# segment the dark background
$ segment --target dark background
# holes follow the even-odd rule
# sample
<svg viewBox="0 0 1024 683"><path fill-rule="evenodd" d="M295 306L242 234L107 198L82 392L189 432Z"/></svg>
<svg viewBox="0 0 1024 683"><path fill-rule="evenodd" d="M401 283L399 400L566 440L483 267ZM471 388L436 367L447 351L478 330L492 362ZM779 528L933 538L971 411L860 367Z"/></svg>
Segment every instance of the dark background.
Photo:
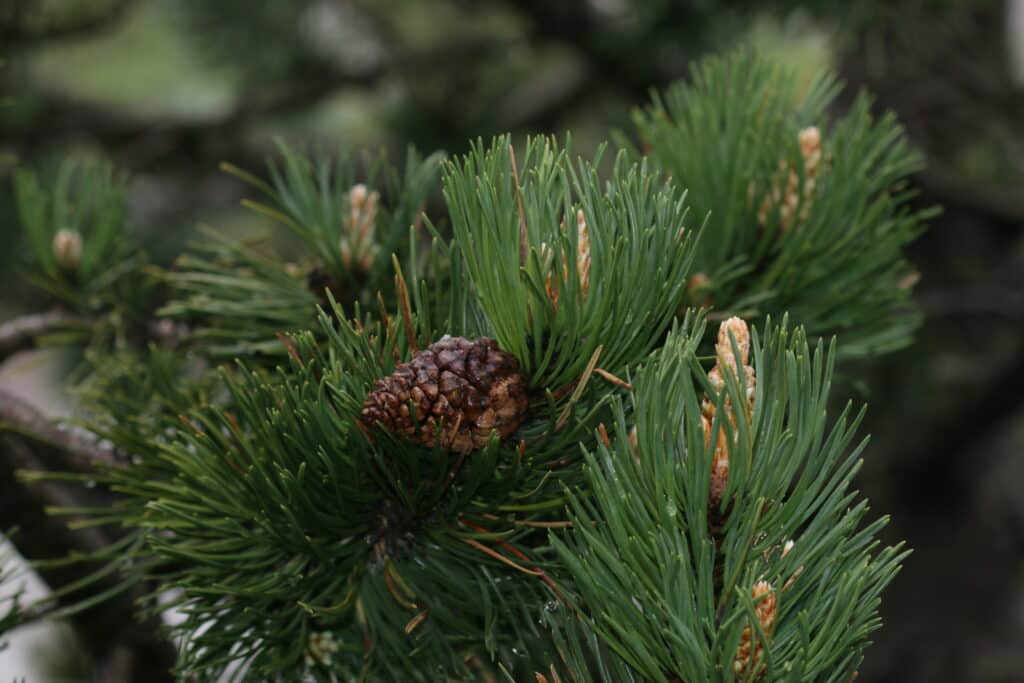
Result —
<svg viewBox="0 0 1024 683"><path fill-rule="evenodd" d="M218 0L0 0L0 83L5 99L0 122L0 319L34 308L34 295L16 270L23 253L10 201L9 172L14 164L45 165L68 154L107 157L132 173L131 220L159 262L170 263L201 222L236 232L259 227L236 206L244 188L216 168L223 159L258 170L276 135L317 148L384 146L397 157L407 144L459 153L471 137L502 132L573 132L575 150L584 152L606 138L610 129L628 129L631 108L646 101L649 91L686 76L689 61L705 53L747 43L807 74L830 65L848 82L848 96L863 86L876 95L877 110L895 110L929 165L916 179L922 205L942 204L944 212L909 252L922 277L915 294L928 319L913 347L867 365L844 368L843 391L871 404L866 431L873 435L860 481L875 510L893 516L886 540L906 539L915 552L883 600L884 627L870 650L859 681L1024 681L1024 251L1024 3L926 0L878 3L571 0Z"/></svg>

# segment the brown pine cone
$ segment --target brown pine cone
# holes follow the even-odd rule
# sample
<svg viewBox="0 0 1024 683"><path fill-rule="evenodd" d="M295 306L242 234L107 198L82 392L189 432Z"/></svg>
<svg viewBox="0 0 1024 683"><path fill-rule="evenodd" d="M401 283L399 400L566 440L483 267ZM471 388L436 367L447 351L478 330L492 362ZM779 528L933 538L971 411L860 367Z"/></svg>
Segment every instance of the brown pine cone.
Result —
<svg viewBox="0 0 1024 683"><path fill-rule="evenodd" d="M446 337L416 354L411 361L399 365L389 377L378 380L366 399L361 415L362 422L369 427L379 424L392 433L404 435L414 442L429 445L437 443L456 452L465 453L486 445L493 430L503 439L516 430L524 418L527 406L527 380L514 356L499 349L494 341L486 338L472 339ZM414 406L416 421L410 411L410 403Z"/></svg>

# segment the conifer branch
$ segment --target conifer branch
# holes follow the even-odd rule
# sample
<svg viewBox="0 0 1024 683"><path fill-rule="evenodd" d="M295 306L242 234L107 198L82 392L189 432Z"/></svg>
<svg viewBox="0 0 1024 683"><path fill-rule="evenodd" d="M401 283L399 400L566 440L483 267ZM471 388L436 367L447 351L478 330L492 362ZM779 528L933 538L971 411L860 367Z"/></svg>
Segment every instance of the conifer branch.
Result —
<svg viewBox="0 0 1024 683"><path fill-rule="evenodd" d="M47 312L23 315L0 324L0 362L18 352L42 346L53 338L55 345L68 342L68 333L83 333L72 337L76 343L80 341L88 342L91 336L97 336L96 331L107 321L104 315L84 315L61 309L54 309ZM154 342L163 347L174 348L188 335L188 325L166 318L154 317L140 322L130 328L138 335L139 347L148 342Z"/></svg>
<svg viewBox="0 0 1024 683"><path fill-rule="evenodd" d="M124 464L118 459L112 446L102 442L84 430L55 423L26 401L4 390L0 390L0 433L7 432L16 434L35 445L42 470L53 471L68 471L84 474L92 473L97 465L119 467Z"/></svg>
<svg viewBox="0 0 1024 683"><path fill-rule="evenodd" d="M55 309L48 312L29 314L0 323L0 360L20 351L34 347L40 338L48 334L73 329L90 327L92 321L88 318L60 309Z"/></svg>
<svg viewBox="0 0 1024 683"><path fill-rule="evenodd" d="M886 520L864 523L868 505L851 488L863 444L854 440L862 412L826 418L836 347L810 347L805 330L845 332L855 355L874 354L906 344L916 319L904 316L910 281L902 252L927 215L910 211L904 180L918 165L893 120L874 120L863 98L843 122L825 125L836 83L824 76L796 99L795 80L744 55L698 67L694 85L675 88L636 121L652 156L620 149L603 175L601 148L592 161L577 160L554 139L529 139L518 154L503 135L441 165L451 241L427 223L435 239L427 250L413 230L441 159L408 154L404 173L349 157L312 159L282 147L266 181L227 165L264 196L248 206L284 225L304 248L294 264L223 236L179 260L163 312L191 326L190 354L172 346L97 355L94 376L80 391L92 432L66 431L17 398L0 393L0 442L14 449L0 467L36 469L20 476L62 513L77 516L104 582L71 583L58 597L103 583L84 603L136 594L155 612L170 593L183 619L170 628L184 642L175 669L180 677L214 680L236 664L259 680L489 680L491 664L514 680L547 677L581 681L805 679L839 681L856 667L878 620L879 595L898 570L904 552L876 540ZM122 308L100 276L132 255L101 248L121 244L121 187L112 174L88 168L55 185L21 173L19 203L53 293L68 295L68 267L117 311ZM685 309L700 296L721 313L792 311L801 327L766 325L763 340L739 319L725 321L709 372L704 319ZM80 217L81 257L72 259L51 218L70 196L102 199ZM82 505L60 497L69 480L88 481L121 495L116 505ZM95 311L76 291L65 299L74 310ZM238 363L213 369L207 363L227 356ZM105 495L85 487L83 502ZM691 230L690 205L703 227Z"/></svg>

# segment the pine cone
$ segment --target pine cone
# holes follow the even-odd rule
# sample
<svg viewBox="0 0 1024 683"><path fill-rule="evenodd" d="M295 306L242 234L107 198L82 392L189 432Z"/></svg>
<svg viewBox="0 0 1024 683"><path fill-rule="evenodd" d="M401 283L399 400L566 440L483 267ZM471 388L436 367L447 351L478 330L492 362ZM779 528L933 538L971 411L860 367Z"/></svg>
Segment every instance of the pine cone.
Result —
<svg viewBox="0 0 1024 683"><path fill-rule="evenodd" d="M415 355L410 362L399 365L389 377L377 381L375 387L367 396L361 416L364 424L370 428L379 423L392 433L404 435L414 442L429 445L438 444L461 454L486 445L493 430L504 439L522 423L527 406L527 380L514 356L499 349L493 340L482 338L474 340L457 337L442 339ZM410 403L415 407L415 421L410 410Z"/></svg>

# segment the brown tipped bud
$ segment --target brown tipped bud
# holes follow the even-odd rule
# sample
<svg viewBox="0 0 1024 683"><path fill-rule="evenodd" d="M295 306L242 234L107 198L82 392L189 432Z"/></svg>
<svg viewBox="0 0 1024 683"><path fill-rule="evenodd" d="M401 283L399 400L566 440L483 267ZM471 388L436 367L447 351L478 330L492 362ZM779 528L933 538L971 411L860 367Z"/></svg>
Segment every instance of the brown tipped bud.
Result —
<svg viewBox="0 0 1024 683"><path fill-rule="evenodd" d="M822 169L822 136L818 127L810 126L799 131L797 137L803 168L803 181L801 185L799 170L783 160L779 160L779 169L772 177L768 191L757 210L757 220L759 225L766 227L770 217L777 211L779 218L779 225L783 232L787 231L797 222L804 222L808 219L815 192L817 179ZM748 204L752 205L756 190L756 183L751 183L748 187Z"/></svg>
<svg viewBox="0 0 1024 683"><path fill-rule="evenodd" d="M577 271L582 294L585 298L589 290L590 270L591 264L590 241L588 228L582 208L577 213L578 242L577 245Z"/></svg>
<svg viewBox="0 0 1024 683"><path fill-rule="evenodd" d="M538 254L542 269L545 274L545 290L556 311L557 311L559 299L559 293L557 284L554 280L553 264L554 258L554 253L550 246L545 242L541 242L538 250Z"/></svg>
<svg viewBox="0 0 1024 683"><path fill-rule="evenodd" d="M748 678L751 671L756 678L764 673L765 667L763 660L765 643L756 635L753 626L749 624L744 627L733 663L733 668L737 678L742 680ZM778 605L778 598L769 582L761 581L754 585L751 595L755 603L755 615L765 637L769 642L774 631Z"/></svg>
<svg viewBox="0 0 1024 683"><path fill-rule="evenodd" d="M749 360L750 342L749 328L744 320L734 316L721 323L717 337L716 348L716 354L719 368L730 367L738 374L740 366L746 366ZM730 334L740 354L739 364L735 359Z"/></svg>
<svg viewBox="0 0 1024 683"><path fill-rule="evenodd" d="M821 139L821 134L818 126L810 126L801 130L798 134L798 140L802 155L806 161L811 158L816 154L820 153Z"/></svg>
<svg viewBox="0 0 1024 683"><path fill-rule="evenodd" d="M349 193L349 202L352 209L361 209L365 203L368 196L368 190L366 185L362 183L357 183L350 188Z"/></svg>
<svg viewBox="0 0 1024 683"><path fill-rule="evenodd" d="M720 430L717 445L713 455L709 488L709 500L716 506L721 500L727 487L730 471L729 450L724 429Z"/></svg>
<svg viewBox="0 0 1024 683"><path fill-rule="evenodd" d="M739 414L748 421L753 408L756 386L756 375L753 367L749 366L750 340L749 328L743 320L732 316L720 325L716 343L717 364L708 373L708 379L715 393L719 394L727 389L725 372L733 373L743 384L747 404ZM731 444L723 424L721 420L712 458L709 488L709 505L714 509L721 501L727 486L730 470L730 458ZM706 448L710 446L713 434L713 424L716 414L715 397L706 395L701 405L702 412L701 421ZM725 418L734 429L737 424L737 415L729 399L724 402ZM733 350L733 340L739 355L738 363Z"/></svg>
<svg viewBox="0 0 1024 683"><path fill-rule="evenodd" d="M514 356L499 349L494 341L484 338L474 340L458 337L442 339L416 354L409 362L399 365L389 377L379 380L366 398L361 416L364 425L371 427L377 424L416 443L441 446L462 454L485 446L494 432L501 438L509 436L521 424L527 409L527 380Z"/></svg>
<svg viewBox="0 0 1024 683"><path fill-rule="evenodd" d="M352 248L348 239L342 238L339 247L342 263L346 269L351 268L352 262Z"/></svg>
<svg viewBox="0 0 1024 683"><path fill-rule="evenodd" d="M817 126L811 126L800 131L798 138L804 165L804 183L800 199L802 206L800 213L800 221L806 221L813 201L816 187L816 179L820 170L822 157L821 140L821 134Z"/></svg>
<svg viewBox="0 0 1024 683"><path fill-rule="evenodd" d="M757 602L755 609L761 627L765 634L770 636L774 632L775 620L777 613L777 596L773 591L772 585L766 581L760 581L752 588L752 598Z"/></svg>
<svg viewBox="0 0 1024 683"><path fill-rule="evenodd" d="M59 267L69 271L76 270L80 264L83 241L81 234L77 231L69 229L60 229L55 233L52 243L52 249L54 257Z"/></svg>
<svg viewBox="0 0 1024 683"><path fill-rule="evenodd" d="M370 192L365 184L359 183L350 188L348 195L350 213L344 220L344 232L339 245L343 265L347 268L358 267L364 270L369 270L379 250L374 241L379 195L376 191Z"/></svg>
<svg viewBox="0 0 1024 683"><path fill-rule="evenodd" d="M580 285L581 297L585 298L589 291L591 260L589 231L582 208L576 214L577 226L577 243L576 266L577 274ZM553 250L546 243L542 242L539 248L539 255L542 269L545 276L545 289L550 300L557 311L560 296L559 285L556 279L556 275ZM562 257L562 275L567 280L570 272L567 254ZM563 232L567 230L566 221L563 217L561 228Z"/></svg>

